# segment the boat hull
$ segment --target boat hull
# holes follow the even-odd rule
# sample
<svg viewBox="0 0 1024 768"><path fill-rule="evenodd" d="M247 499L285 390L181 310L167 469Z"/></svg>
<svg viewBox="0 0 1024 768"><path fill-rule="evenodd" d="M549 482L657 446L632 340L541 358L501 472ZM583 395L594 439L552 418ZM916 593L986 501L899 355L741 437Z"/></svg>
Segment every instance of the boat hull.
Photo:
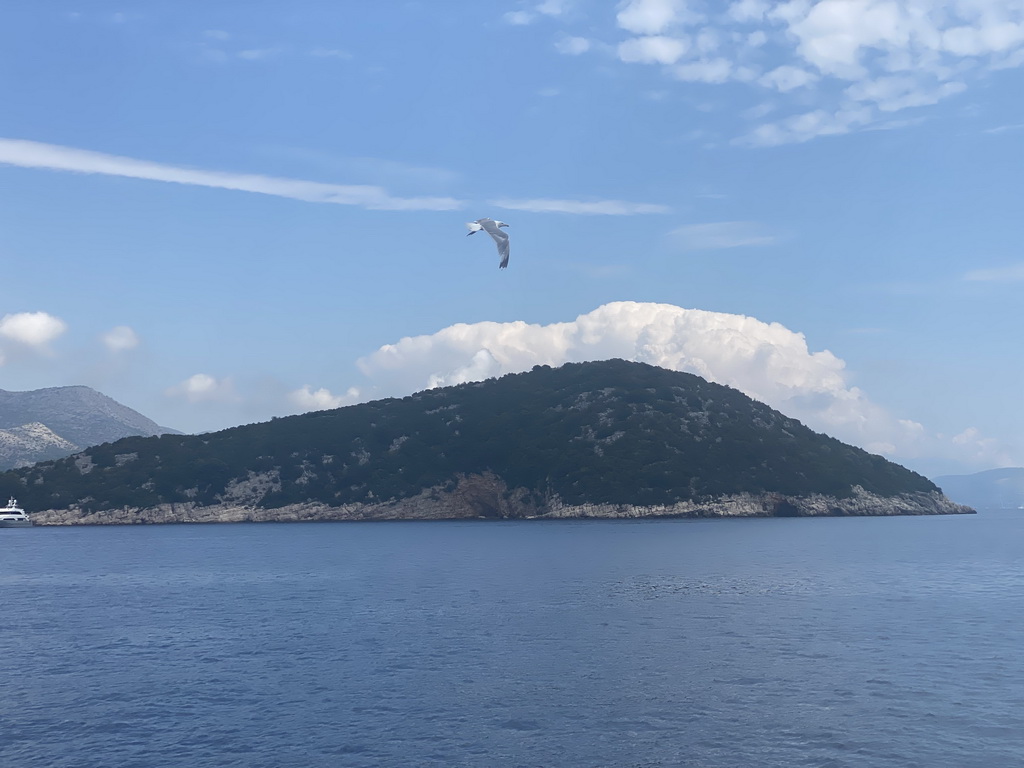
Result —
<svg viewBox="0 0 1024 768"><path fill-rule="evenodd" d="M0 520L0 528L17 528L32 527L33 524L31 520Z"/></svg>

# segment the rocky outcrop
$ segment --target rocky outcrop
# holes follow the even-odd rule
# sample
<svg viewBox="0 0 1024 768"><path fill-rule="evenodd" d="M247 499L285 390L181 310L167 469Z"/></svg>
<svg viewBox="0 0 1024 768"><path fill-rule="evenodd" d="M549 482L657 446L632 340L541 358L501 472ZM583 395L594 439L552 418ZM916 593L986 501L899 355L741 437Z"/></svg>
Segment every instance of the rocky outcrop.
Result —
<svg viewBox="0 0 1024 768"><path fill-rule="evenodd" d="M454 488L432 488L406 499L330 506L319 503L302 503L272 509L242 502L240 496L229 502L205 506L192 503L164 504L149 508L127 507L96 512L82 506L34 512L31 516L36 525L101 525L189 523L417 520L488 519L542 519L692 517L697 518L736 517L886 516L891 515L971 514L975 510L954 503L938 492L911 493L888 497L871 494L858 487L849 498L823 496L795 497L772 494L738 494L696 502L649 506L618 504L565 504L556 496L537 502L526 489L509 489L500 477L489 473L482 475L460 476Z"/></svg>
<svg viewBox="0 0 1024 768"><path fill-rule="evenodd" d="M0 468L27 466L37 462L69 455L80 449L79 446L63 438L40 422L33 422L6 429L0 429Z"/></svg>

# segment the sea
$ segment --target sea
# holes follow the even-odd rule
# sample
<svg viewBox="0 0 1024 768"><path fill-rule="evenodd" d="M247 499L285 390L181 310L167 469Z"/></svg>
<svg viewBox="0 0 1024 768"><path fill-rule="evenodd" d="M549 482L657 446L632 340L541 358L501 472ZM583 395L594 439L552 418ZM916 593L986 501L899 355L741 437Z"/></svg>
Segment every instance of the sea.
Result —
<svg viewBox="0 0 1024 768"><path fill-rule="evenodd" d="M123 768L457 766L772 768L1000 768L1024 764L1024 511L985 511L973 516L771 519L239 524L0 529L0 765L4 768Z"/></svg>

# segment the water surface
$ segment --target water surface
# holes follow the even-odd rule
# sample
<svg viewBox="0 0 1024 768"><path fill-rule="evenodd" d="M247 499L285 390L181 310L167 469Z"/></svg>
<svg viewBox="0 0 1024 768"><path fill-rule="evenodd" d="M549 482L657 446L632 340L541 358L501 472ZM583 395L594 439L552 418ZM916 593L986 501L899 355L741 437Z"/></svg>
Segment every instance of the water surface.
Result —
<svg viewBox="0 0 1024 768"><path fill-rule="evenodd" d="M6 650L0 661L0 766L88 768L246 766L606 766L960 768L1024 765L1024 656L1021 652L1024 517L1009 512L946 517L619 521L254 524L0 530L0 642Z"/></svg>

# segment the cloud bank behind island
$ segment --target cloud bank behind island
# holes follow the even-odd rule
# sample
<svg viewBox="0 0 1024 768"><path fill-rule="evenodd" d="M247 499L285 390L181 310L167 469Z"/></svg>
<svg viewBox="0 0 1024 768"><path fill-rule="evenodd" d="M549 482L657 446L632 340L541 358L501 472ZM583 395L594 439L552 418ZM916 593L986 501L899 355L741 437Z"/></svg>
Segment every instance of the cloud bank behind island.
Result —
<svg viewBox="0 0 1024 768"><path fill-rule="evenodd" d="M326 389L319 392L323 408L384 396L402 396L422 389L464 383L528 370L538 364L556 366L566 363L620 358L696 374L712 382L728 385L820 431L898 461L933 455L962 461L1007 462L997 446L969 428L954 439L933 435L921 424L893 415L848 381L844 361L828 350L811 351L804 336L778 323L767 323L751 317L651 303L614 302L567 322L538 325L521 321L456 324L429 335L408 337L384 346L357 362L370 387L349 390L348 397L333 397Z"/></svg>

